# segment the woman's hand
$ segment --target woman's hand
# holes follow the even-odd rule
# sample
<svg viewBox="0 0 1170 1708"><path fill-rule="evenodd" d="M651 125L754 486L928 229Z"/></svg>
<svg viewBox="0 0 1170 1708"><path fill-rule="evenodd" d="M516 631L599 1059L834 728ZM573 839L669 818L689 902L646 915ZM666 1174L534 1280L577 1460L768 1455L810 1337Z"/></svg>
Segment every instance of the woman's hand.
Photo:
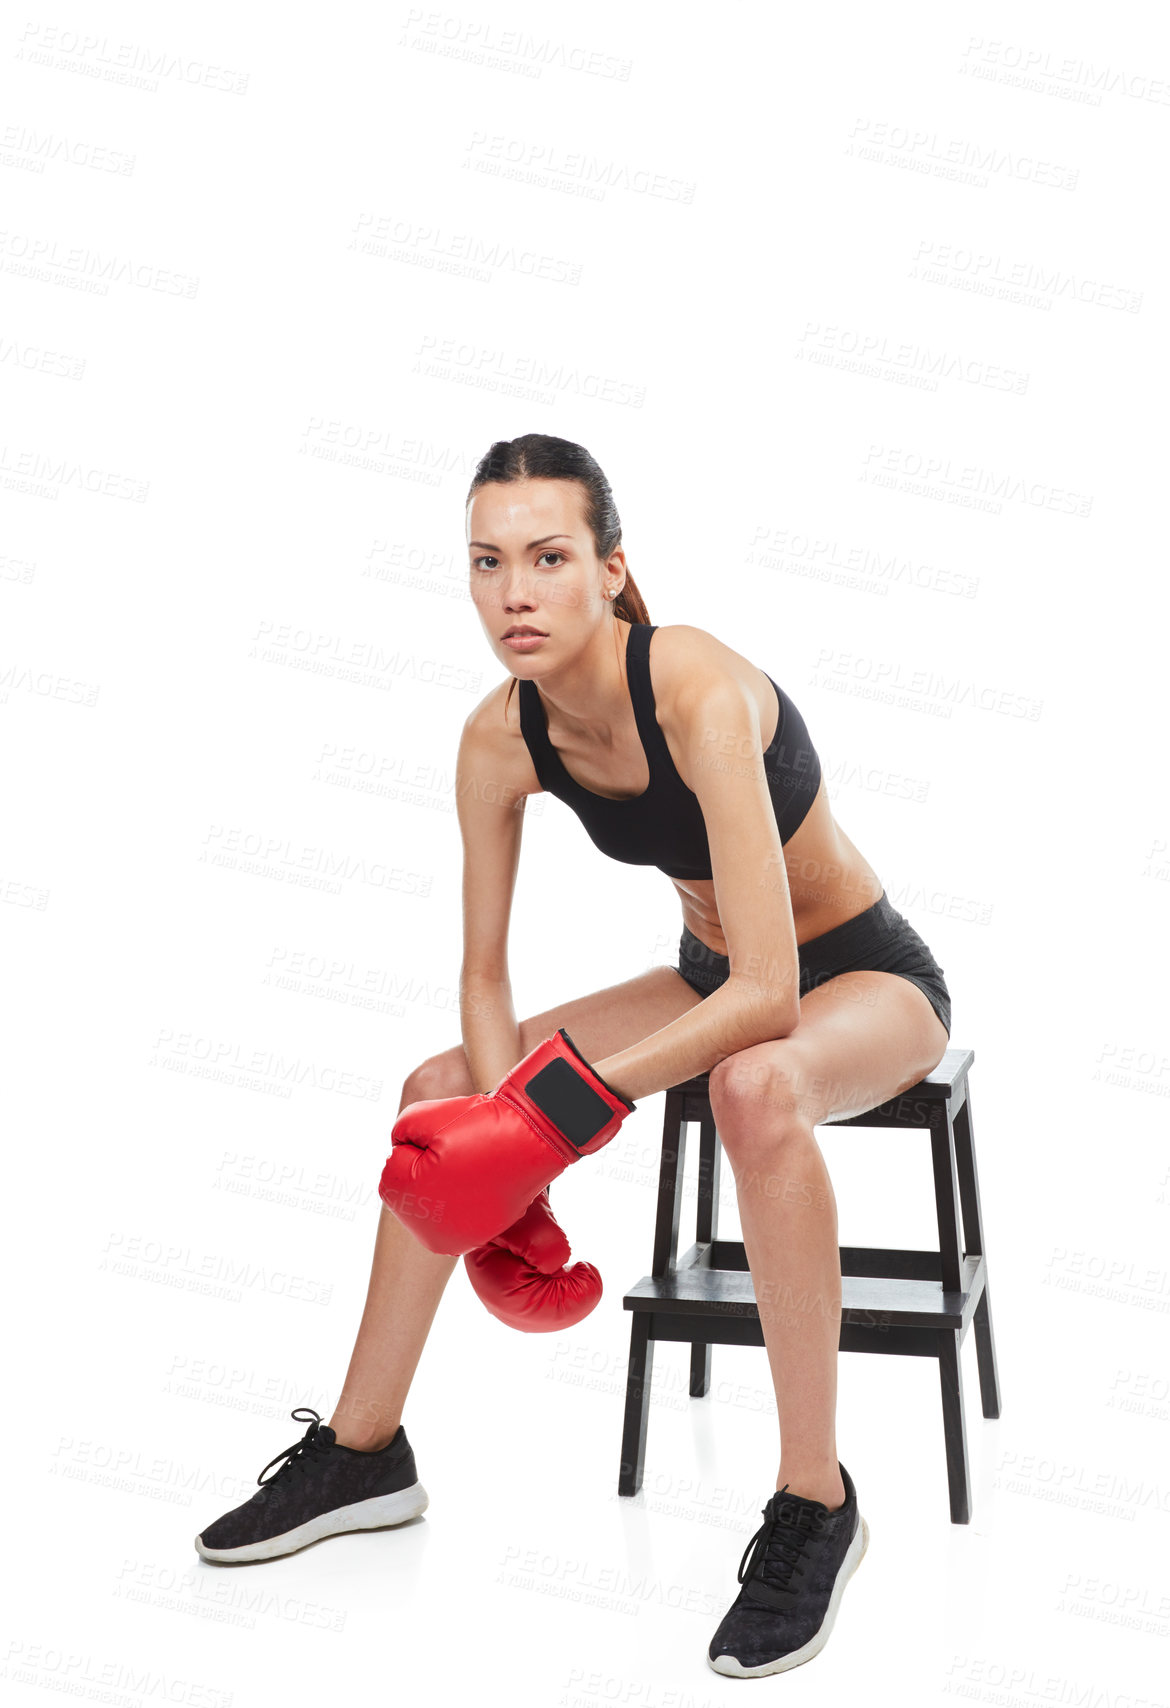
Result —
<svg viewBox="0 0 1170 1708"><path fill-rule="evenodd" d="M491 1093L420 1101L401 1110L392 1130L393 1148L380 1180L380 1196L394 1214L433 1252L462 1255L487 1242L519 1219L540 1191L573 1162L607 1144L636 1105L613 1091L576 1049L562 1027L505 1074Z"/></svg>

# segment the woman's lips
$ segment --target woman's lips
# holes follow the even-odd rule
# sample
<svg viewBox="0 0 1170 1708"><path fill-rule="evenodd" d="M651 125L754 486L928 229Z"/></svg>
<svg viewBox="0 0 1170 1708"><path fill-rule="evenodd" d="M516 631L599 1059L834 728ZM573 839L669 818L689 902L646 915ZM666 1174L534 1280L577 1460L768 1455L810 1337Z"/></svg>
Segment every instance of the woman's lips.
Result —
<svg viewBox="0 0 1170 1708"><path fill-rule="evenodd" d="M549 637L543 634L517 634L502 637L502 643L514 651L524 653L534 651Z"/></svg>

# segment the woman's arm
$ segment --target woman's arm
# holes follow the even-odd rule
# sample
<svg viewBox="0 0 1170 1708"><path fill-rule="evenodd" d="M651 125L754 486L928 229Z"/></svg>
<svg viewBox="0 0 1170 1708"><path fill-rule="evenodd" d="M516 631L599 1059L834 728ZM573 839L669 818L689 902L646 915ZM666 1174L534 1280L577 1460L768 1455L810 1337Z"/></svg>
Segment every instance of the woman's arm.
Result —
<svg viewBox="0 0 1170 1708"><path fill-rule="evenodd" d="M507 938L520 851L525 797L509 773L508 737L501 733L498 693L494 693L471 713L465 724L458 751L456 773L457 809L463 844L463 954L460 978L461 1033L475 1091L489 1092L523 1055L508 973Z"/></svg>
<svg viewBox="0 0 1170 1708"><path fill-rule="evenodd" d="M591 1061L590 1066L615 1092L633 1102L705 1072L727 1056L762 1042L785 1037L795 1028L795 1023L783 1017L787 1010L777 1007L774 1011L737 983L735 973L717 990L705 998L698 1006L633 1046L610 1057Z"/></svg>
<svg viewBox="0 0 1170 1708"><path fill-rule="evenodd" d="M725 984L694 1008L635 1045L590 1065L617 1092L633 1101L708 1070L728 1055L793 1031L799 1020L799 961L786 866L764 765L758 704L744 681L711 654L697 667L693 664L671 698L670 723L685 756L684 777L699 799L707 831L719 920L728 945L730 975Z"/></svg>

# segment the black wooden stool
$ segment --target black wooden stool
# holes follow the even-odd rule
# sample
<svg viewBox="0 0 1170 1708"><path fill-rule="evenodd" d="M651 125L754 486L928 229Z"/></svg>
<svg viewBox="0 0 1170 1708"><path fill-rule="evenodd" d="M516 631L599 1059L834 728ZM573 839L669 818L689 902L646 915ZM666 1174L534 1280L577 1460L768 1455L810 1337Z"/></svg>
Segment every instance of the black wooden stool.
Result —
<svg viewBox="0 0 1170 1708"><path fill-rule="evenodd" d="M911 1088L866 1113L824 1125L929 1129L939 1236L938 1251L841 1247L842 1301L841 1350L938 1358L952 1522L969 1522L970 1490L960 1355L965 1332L974 1323L983 1416L999 1417L1000 1403L983 1240L968 1079L974 1052L950 1047L934 1071ZM624 1296L624 1307L633 1313L619 1487L621 1495L635 1495L642 1486L654 1341L691 1342L690 1395L701 1398L709 1390L712 1344L765 1346L743 1242L717 1238L720 1143L709 1100L707 1073L667 1089L652 1270ZM694 1120L701 1127L695 1243L680 1258L678 1245L687 1127Z"/></svg>

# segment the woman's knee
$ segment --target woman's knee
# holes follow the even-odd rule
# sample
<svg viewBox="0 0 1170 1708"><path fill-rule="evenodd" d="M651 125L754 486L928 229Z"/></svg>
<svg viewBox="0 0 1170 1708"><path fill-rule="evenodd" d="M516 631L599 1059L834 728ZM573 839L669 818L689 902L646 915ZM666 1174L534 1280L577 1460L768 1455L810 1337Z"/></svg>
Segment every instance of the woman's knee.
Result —
<svg viewBox="0 0 1170 1708"><path fill-rule="evenodd" d="M822 1105L803 1082L799 1061L794 1053L788 1056L772 1048L767 1053L739 1052L722 1060L710 1071L709 1090L712 1111L724 1150L733 1166L773 1163L818 1151L813 1128L823 1114Z"/></svg>
<svg viewBox="0 0 1170 1708"><path fill-rule="evenodd" d="M709 1074L709 1091L714 1115L730 1123L774 1118L784 1114L796 1115L811 1124L824 1117L826 1088L822 1078L811 1073L798 1048L784 1041L773 1041L730 1054L715 1065Z"/></svg>
<svg viewBox="0 0 1170 1708"><path fill-rule="evenodd" d="M408 1074L403 1086L403 1103L455 1096L471 1095L475 1089L462 1045L425 1059Z"/></svg>

